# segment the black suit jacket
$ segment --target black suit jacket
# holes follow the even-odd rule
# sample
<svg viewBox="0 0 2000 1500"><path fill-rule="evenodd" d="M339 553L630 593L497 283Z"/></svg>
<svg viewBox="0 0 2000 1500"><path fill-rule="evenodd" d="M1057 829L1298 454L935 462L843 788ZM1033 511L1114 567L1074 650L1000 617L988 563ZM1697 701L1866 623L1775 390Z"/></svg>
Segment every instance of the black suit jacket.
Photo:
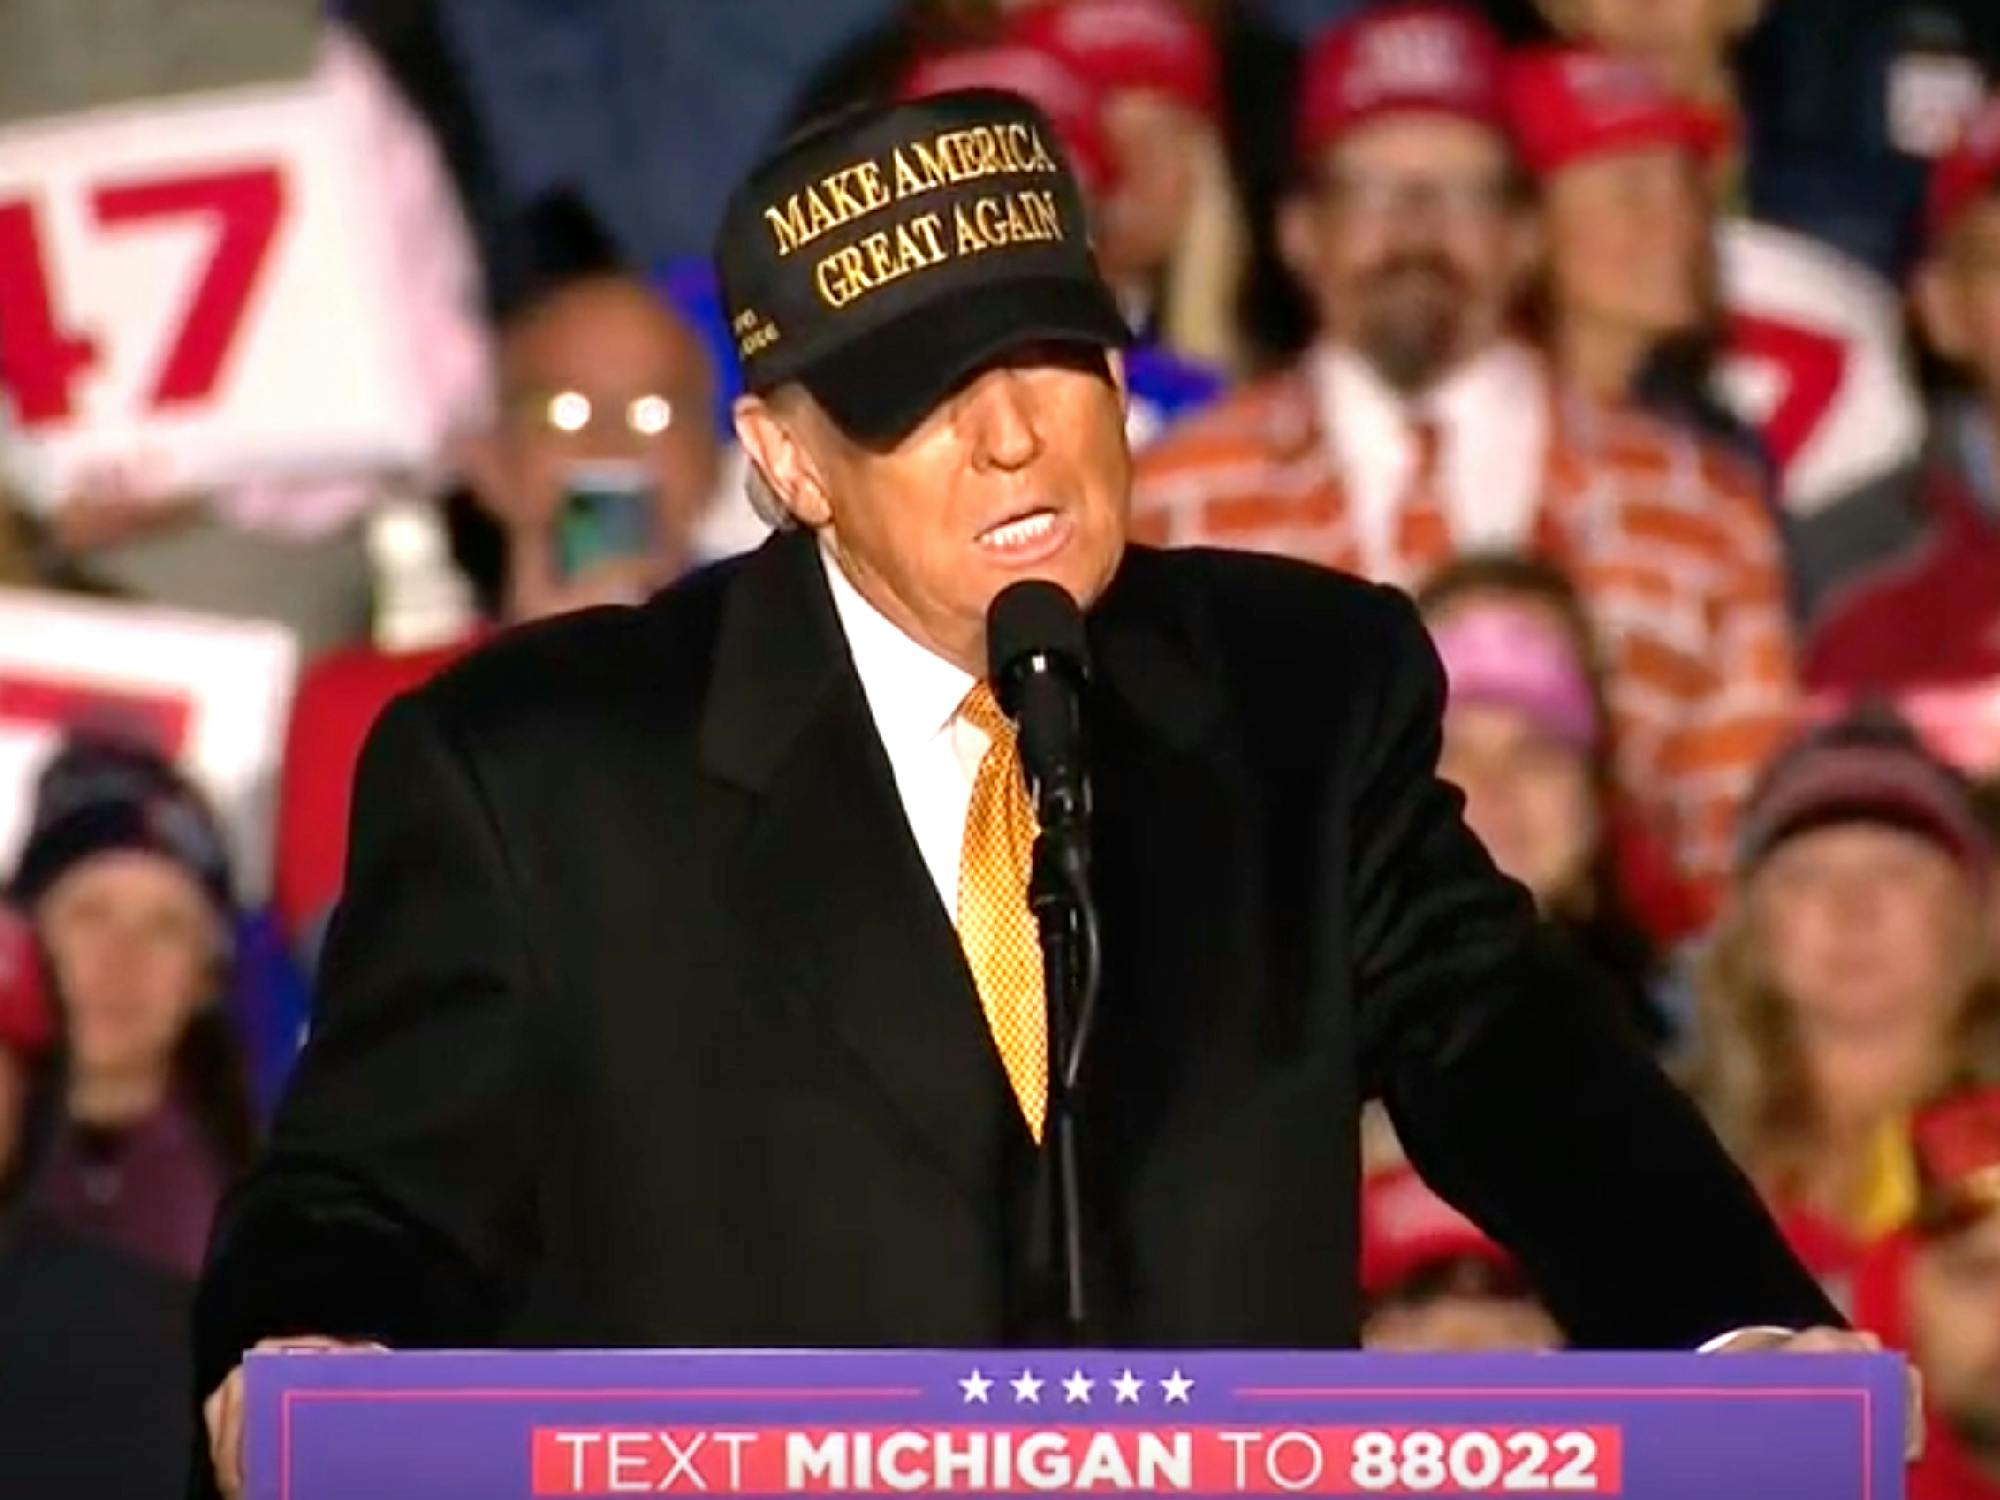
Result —
<svg viewBox="0 0 2000 1500"><path fill-rule="evenodd" d="M1025 1276L1036 1164L954 935L906 823L810 538L792 535L689 579L641 609L589 613L510 634L386 713L360 768L346 896L330 931L317 1024L263 1162L223 1213L197 1314L204 1391L255 1337L299 1330L421 1344L981 1346L1038 1336ZM1540 949L1527 897L1496 873L1461 822L1459 798L1436 778L1442 675L1412 609L1400 596L1301 565L1238 554L1133 550L1091 620L1096 869L1107 951L1100 1024L1082 1091L1083 1172L1097 1336L1113 1344L1330 1347L1356 1339L1357 1110L1379 1093L1424 1175L1523 1259L1571 1336L1584 1345L1689 1347L1731 1326L1834 1320L1739 1177L1592 980Z"/></svg>

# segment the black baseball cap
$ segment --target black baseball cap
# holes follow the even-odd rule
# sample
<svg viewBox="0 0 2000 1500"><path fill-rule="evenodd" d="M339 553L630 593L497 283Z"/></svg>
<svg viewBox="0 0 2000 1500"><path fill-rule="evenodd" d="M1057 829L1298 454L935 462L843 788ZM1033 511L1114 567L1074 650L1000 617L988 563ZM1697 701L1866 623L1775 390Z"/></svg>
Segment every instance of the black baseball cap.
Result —
<svg viewBox="0 0 2000 1500"><path fill-rule="evenodd" d="M763 394L796 380L844 430L861 441L889 444L909 432L967 375L1012 348L1045 341L1122 348L1130 334L1096 265L1080 190L1049 122L1027 99L983 88L848 112L787 141L738 188L725 211L715 254L731 330L749 392Z"/></svg>

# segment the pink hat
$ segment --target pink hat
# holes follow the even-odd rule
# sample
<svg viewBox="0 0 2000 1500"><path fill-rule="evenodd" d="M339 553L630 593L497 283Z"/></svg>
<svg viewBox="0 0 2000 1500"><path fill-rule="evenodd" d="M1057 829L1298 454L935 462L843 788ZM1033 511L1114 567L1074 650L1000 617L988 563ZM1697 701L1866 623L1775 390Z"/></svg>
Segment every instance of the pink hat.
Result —
<svg viewBox="0 0 2000 1500"><path fill-rule="evenodd" d="M1581 753L1594 749L1598 742L1598 716L1589 674L1568 631L1536 612L1507 603L1473 603L1455 612L1433 630L1433 640L1446 670L1450 703L1498 706L1518 709Z"/></svg>
<svg viewBox="0 0 2000 1500"><path fill-rule="evenodd" d="M1672 146L1703 162L1715 155L1727 136L1719 119L1674 97L1647 63L1591 47L1549 46L1518 53L1509 65L1507 83L1509 115L1518 151L1527 169L1541 177L1576 162L1610 152L1648 146Z"/></svg>
<svg viewBox="0 0 2000 1500"><path fill-rule="evenodd" d="M1103 94L1067 61L1047 51L1014 42L935 53L918 59L904 76L898 94L905 101L968 89L1000 89L1023 97L1049 118L1085 191L1095 194L1111 186L1116 180L1115 164L1103 131Z"/></svg>
<svg viewBox="0 0 2000 1500"><path fill-rule="evenodd" d="M1303 66L1296 132L1300 153L1313 156L1371 118L1394 113L1423 113L1453 116L1504 131L1503 52L1497 36L1475 13L1457 5L1421 1L1370 7L1330 29L1309 50Z"/></svg>
<svg viewBox="0 0 2000 1500"><path fill-rule="evenodd" d="M1951 233L1971 208L2000 182L2000 97L1995 97L1971 118L1956 147L1939 161L1931 174L1926 220L1928 238L1933 247Z"/></svg>
<svg viewBox="0 0 2000 1500"><path fill-rule="evenodd" d="M1211 119L1219 113L1221 93L1216 49L1207 30L1173 0L1045 0L1020 14L1012 33L1022 44L1057 55L1105 94L1141 89L1157 90Z"/></svg>

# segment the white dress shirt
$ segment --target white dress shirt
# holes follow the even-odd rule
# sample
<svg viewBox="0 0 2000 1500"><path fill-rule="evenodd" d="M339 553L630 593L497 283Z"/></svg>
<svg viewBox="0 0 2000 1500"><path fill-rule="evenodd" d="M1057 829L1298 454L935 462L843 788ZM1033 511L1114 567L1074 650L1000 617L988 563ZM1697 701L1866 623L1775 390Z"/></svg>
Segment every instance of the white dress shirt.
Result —
<svg viewBox="0 0 2000 1500"><path fill-rule="evenodd" d="M1504 342L1460 366L1416 403L1392 389L1360 356L1343 346L1319 345L1309 363L1323 429L1342 480L1362 557L1373 576L1392 577L1396 513L1412 481L1417 460L1413 423L1420 415L1436 422L1442 434L1440 491L1450 530L1460 552L1517 550L1528 541L1543 488L1551 426L1546 374L1537 356L1520 344Z"/></svg>
<svg viewBox="0 0 2000 1500"><path fill-rule="evenodd" d="M974 780L990 741L984 733L956 715L976 679L911 639L865 598L823 548L821 555L848 648L879 736L889 760L904 813L945 911L955 919L961 850Z"/></svg>

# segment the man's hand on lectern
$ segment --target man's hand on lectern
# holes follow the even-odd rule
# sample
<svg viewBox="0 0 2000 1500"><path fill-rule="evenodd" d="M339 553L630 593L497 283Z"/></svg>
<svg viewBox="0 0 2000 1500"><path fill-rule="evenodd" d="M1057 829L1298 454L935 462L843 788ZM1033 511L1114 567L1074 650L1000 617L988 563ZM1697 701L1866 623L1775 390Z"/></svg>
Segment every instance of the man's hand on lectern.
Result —
<svg viewBox="0 0 2000 1500"><path fill-rule="evenodd" d="M1778 1329L1755 1329L1742 1331L1715 1345L1710 1353L1832 1353L1853 1354L1880 1353L1884 1345L1873 1334L1832 1328L1814 1328L1800 1332ZM1922 1457L1924 1434L1922 1379L1914 1364L1907 1367L1905 1439L1906 1457L1911 1463Z"/></svg>
<svg viewBox="0 0 2000 1500"><path fill-rule="evenodd" d="M203 1410L212 1462L219 1486L227 1500L238 1500L243 1491L244 1372L240 1363L205 1401ZM261 1340L252 1352L280 1351L307 1352L382 1351L383 1345L311 1336L299 1336Z"/></svg>

